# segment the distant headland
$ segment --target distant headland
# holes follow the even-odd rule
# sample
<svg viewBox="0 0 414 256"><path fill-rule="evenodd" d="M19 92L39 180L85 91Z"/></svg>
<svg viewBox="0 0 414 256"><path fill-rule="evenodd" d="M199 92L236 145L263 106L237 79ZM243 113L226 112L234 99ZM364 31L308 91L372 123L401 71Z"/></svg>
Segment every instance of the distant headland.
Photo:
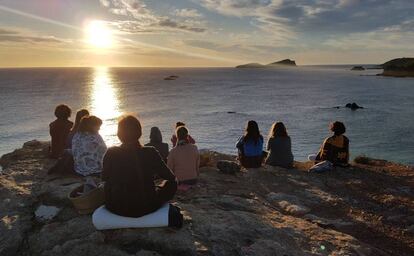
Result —
<svg viewBox="0 0 414 256"><path fill-rule="evenodd" d="M382 76L403 77L414 77L414 58L398 58L391 60L382 64L383 70Z"/></svg>
<svg viewBox="0 0 414 256"><path fill-rule="evenodd" d="M250 63L236 66L236 68L272 68L284 66L297 66L294 60L286 59L283 60L271 63L265 65L258 63Z"/></svg>

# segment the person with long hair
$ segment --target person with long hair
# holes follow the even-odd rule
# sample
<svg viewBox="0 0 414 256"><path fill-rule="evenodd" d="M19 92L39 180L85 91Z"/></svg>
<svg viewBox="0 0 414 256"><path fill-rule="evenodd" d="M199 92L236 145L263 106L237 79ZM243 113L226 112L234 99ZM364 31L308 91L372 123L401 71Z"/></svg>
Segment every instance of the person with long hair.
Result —
<svg viewBox="0 0 414 256"><path fill-rule="evenodd" d="M81 109L77 111L75 119L75 122L68 136L66 147L66 149L71 149L72 147L72 140L75 133L78 132L78 131L80 124L81 119L86 116L89 116L89 111L85 109Z"/></svg>
<svg viewBox="0 0 414 256"><path fill-rule="evenodd" d="M157 127L152 127L150 133L150 142L144 145L147 146L151 146L155 148L159 153L164 161L165 162L167 162L167 158L169 153L169 147L168 143L164 143L162 138L162 134L159 128Z"/></svg>
<svg viewBox="0 0 414 256"><path fill-rule="evenodd" d="M105 181L105 205L107 209L115 214L128 217L140 217L156 211L166 203L174 198L177 188L177 181L175 176L167 166L155 148L142 146L139 140L142 135L142 129L141 124L137 118L131 115L128 115L121 118L118 124L118 130L117 134L122 144L109 148L104 158L104 169L102 175L102 180ZM169 226L181 227L183 219L178 207L170 205L169 220ZM163 179L159 186L155 186L155 176Z"/></svg>
<svg viewBox="0 0 414 256"><path fill-rule="evenodd" d="M105 153L107 149L106 145L103 139L99 134L99 130L102 124L102 120L95 116L86 116L81 119L78 131L73 137L72 142L72 152L74 163L74 169L76 173L83 176L87 176L101 173L103 168L103 158Z"/></svg>
<svg viewBox="0 0 414 256"><path fill-rule="evenodd" d="M343 135L346 131L345 125L342 122L336 121L329 125L329 129L335 134L325 139L317 155L309 155L309 160L317 162L325 161L329 161L337 166L349 166L349 139L344 135Z"/></svg>
<svg viewBox="0 0 414 256"><path fill-rule="evenodd" d="M272 125L270 130L267 145L267 150L270 152L266 160L266 164L273 166L279 166L285 168L293 168L293 156L291 148L291 140L287 132L285 125L281 122L277 122Z"/></svg>
<svg viewBox="0 0 414 256"><path fill-rule="evenodd" d="M184 184L191 185L195 184L199 175L199 171L200 159L198 148L194 145L188 141L188 137L189 131L185 126L181 126L176 129L176 136L178 140L177 145L171 151L168 158L168 166L177 177L180 184Z"/></svg>
<svg viewBox="0 0 414 256"><path fill-rule="evenodd" d="M56 159L62 156L65 148L68 136L74 123L68 120L71 115L71 109L67 105L61 104L56 107L54 113L57 119L49 124L49 130L51 138L50 152L49 153L50 157Z"/></svg>
<svg viewBox="0 0 414 256"><path fill-rule="evenodd" d="M263 137L260 133L258 125L256 121L250 120L247 124L244 135L240 137L236 144L236 148L238 149L239 160L242 166L249 168L257 168L261 166L263 161L264 156L263 147Z"/></svg>

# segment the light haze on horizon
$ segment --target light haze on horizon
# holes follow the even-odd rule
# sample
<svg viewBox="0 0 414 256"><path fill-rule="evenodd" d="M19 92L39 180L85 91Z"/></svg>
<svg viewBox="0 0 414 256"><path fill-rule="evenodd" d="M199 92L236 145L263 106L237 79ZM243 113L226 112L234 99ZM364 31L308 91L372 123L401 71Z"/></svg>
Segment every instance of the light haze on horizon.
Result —
<svg viewBox="0 0 414 256"><path fill-rule="evenodd" d="M87 1L77 0L40 0L24 1L0 0L0 67L47 67L84 66L207 67L232 66L249 62L259 62L264 64L286 58L294 59L300 65L335 64L382 63L390 59L401 57L410 57L414 51L414 1L410 0L210 0L94 0Z"/></svg>

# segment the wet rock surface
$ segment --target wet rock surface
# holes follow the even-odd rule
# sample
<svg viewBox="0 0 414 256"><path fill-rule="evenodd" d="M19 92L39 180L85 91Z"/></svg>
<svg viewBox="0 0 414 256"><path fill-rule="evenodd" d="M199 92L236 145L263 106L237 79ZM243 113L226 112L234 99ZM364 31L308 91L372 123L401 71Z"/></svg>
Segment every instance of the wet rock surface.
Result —
<svg viewBox="0 0 414 256"><path fill-rule="evenodd" d="M208 166L201 168L200 182L190 190L176 195L174 203L183 209L185 223L181 230L166 228L96 231L92 224L91 215L80 215L73 209L66 195L83 181L76 177L47 176L47 171L55 161L47 158L47 143L34 141L25 144L23 148L2 157L0 163L3 167L3 173L0 177L0 255L137 255L142 256L157 255L414 255L414 188L414 168L372 159L363 164L354 164L349 168L338 168L333 172L321 174L311 174L305 171L312 164L296 162L294 170L267 166L259 169L243 169L235 174L229 175L219 172L215 166L219 160L234 160L234 157L213 152L208 152L212 158ZM36 221L35 212L42 205L59 208L56 216L46 221Z"/></svg>

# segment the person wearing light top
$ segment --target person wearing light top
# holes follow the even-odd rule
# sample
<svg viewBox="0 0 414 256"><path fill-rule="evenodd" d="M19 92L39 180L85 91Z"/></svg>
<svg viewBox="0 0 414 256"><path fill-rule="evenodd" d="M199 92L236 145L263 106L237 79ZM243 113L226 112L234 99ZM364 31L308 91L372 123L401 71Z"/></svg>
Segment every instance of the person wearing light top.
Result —
<svg viewBox="0 0 414 256"><path fill-rule="evenodd" d="M103 166L103 158L107 149L105 143L99 133L100 126L102 125L102 120L95 116L88 116L82 118L80 124L78 132L73 136L72 143L72 153L74 161L74 169L77 174L84 176L88 176L94 174L98 174L102 172Z"/></svg>
<svg viewBox="0 0 414 256"><path fill-rule="evenodd" d="M185 126L181 126L176 129L177 145L170 151L167 162L168 166L176 176L180 184L184 184L191 185L195 184L199 175L199 168L200 160L198 148L190 142L188 140L189 131Z"/></svg>

